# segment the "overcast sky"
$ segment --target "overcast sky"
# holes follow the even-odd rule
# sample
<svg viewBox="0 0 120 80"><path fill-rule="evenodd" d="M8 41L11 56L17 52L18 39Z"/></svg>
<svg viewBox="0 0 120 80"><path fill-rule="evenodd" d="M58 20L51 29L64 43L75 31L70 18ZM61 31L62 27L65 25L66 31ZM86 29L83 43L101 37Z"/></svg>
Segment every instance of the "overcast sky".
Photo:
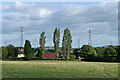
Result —
<svg viewBox="0 0 120 80"><path fill-rule="evenodd" d="M81 2L77 3L61 2L55 2L43 3L39 2L33 3L10 2L6 2L8 3L3 3L1 7L2 7L2 43L0 46L3 45L5 45L5 40L6 40L8 44L12 44L15 46L20 46L20 27L24 27L24 40L30 40L33 47L38 47L39 45L39 38L42 31L46 31L45 32L47 38L46 42L46 46L53 46L53 39L52 41L53 33L55 28L60 28L61 34L61 41L60 46L61 46L63 34L65 28L69 28L70 29L73 41L72 46L74 47L78 47L78 37L80 40L80 46L85 45L83 44L88 44L88 28L91 27L92 37L92 46L97 47L97 46L110 45L111 43L115 45L118 44L118 3L116 2Z"/></svg>

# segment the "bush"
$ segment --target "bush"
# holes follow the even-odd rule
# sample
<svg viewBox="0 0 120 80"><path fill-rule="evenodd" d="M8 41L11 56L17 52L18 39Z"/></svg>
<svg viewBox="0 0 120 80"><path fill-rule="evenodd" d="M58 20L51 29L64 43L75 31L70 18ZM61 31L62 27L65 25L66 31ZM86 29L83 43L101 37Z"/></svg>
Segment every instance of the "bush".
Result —
<svg viewBox="0 0 120 80"><path fill-rule="evenodd" d="M54 58L43 58L45 59L41 59L44 60L58 60Z"/></svg>
<svg viewBox="0 0 120 80"><path fill-rule="evenodd" d="M32 57L31 60L41 60L41 58L39 57Z"/></svg>
<svg viewBox="0 0 120 80"><path fill-rule="evenodd" d="M25 58L28 60L32 60L31 59L32 54L28 54L28 56L27 54Z"/></svg>
<svg viewBox="0 0 120 80"><path fill-rule="evenodd" d="M75 55L69 55L70 60L73 59L77 58L76 57Z"/></svg>
<svg viewBox="0 0 120 80"><path fill-rule="evenodd" d="M82 60L76 59L70 59L70 61L80 61Z"/></svg>
<svg viewBox="0 0 120 80"><path fill-rule="evenodd" d="M15 61L23 61L23 58L12 57L10 60Z"/></svg>

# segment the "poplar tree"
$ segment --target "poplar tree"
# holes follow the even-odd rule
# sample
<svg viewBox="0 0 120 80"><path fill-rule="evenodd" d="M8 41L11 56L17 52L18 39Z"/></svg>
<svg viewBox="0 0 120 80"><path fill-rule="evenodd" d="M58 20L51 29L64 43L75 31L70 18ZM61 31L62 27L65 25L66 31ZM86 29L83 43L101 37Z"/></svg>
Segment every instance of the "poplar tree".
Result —
<svg viewBox="0 0 120 80"><path fill-rule="evenodd" d="M26 59L29 60L32 58L32 51L31 44L29 40L26 40L25 43L24 48L26 49L24 51Z"/></svg>
<svg viewBox="0 0 120 80"><path fill-rule="evenodd" d="M41 36L40 37L40 43L39 41L40 47L40 55L42 56L40 56L42 60L43 56L44 52L45 54L45 47L46 39L45 32L42 32Z"/></svg>
<svg viewBox="0 0 120 80"><path fill-rule="evenodd" d="M63 55L63 59L69 59L70 49L71 51L72 45L71 47L72 39L71 34L69 29L67 27L64 31L63 39L62 44L62 49Z"/></svg>
<svg viewBox="0 0 120 80"><path fill-rule="evenodd" d="M53 38L54 46L56 53L56 60L58 57L59 48L60 38L60 29L58 29L56 28L54 32Z"/></svg>

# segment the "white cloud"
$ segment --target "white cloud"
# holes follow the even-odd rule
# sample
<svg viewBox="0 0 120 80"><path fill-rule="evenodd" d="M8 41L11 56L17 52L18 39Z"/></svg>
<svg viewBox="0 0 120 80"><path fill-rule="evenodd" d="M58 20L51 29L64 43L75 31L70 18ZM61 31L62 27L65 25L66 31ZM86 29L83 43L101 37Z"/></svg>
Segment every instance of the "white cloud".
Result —
<svg viewBox="0 0 120 80"><path fill-rule="evenodd" d="M91 27L92 29L92 31L93 41L98 39L98 41L93 42L95 43L94 46L97 46L101 44L104 45L108 43L107 39L110 39L114 41L114 44L118 43L117 42L117 24L117 14L117 3L102 3L90 5L83 5L69 4L56 6L52 6L56 4L52 4L48 6L42 6L38 4L34 3L30 4L26 3L16 2L16 4L14 5L3 5L3 28L3 34L7 34L5 35L12 34L10 35L15 34L20 32L20 27L23 26L24 28L24 35L32 35L28 38L33 42L34 46L39 46L35 43L38 38L37 39L37 34L39 34L43 31L47 32L46 33L47 39L47 45L53 45L52 40L53 32L56 27L61 28L61 37L63 33L63 32L66 27L70 28L72 36L73 36L73 46L76 47L77 47L77 40L79 37L81 41L81 45L88 43L88 28ZM101 43L103 42L99 41L101 39L106 42ZM36 37L33 36L35 35ZM103 38L104 38L106 39L102 39Z"/></svg>
<svg viewBox="0 0 120 80"><path fill-rule="evenodd" d="M37 9L33 9L28 11L30 14L30 18L35 20L35 19L39 20L38 19L48 18L52 13L52 11L47 9L39 8Z"/></svg>
<svg viewBox="0 0 120 80"><path fill-rule="evenodd" d="M25 4L21 2L17 1L15 3L17 4L15 5L21 7L25 6Z"/></svg>

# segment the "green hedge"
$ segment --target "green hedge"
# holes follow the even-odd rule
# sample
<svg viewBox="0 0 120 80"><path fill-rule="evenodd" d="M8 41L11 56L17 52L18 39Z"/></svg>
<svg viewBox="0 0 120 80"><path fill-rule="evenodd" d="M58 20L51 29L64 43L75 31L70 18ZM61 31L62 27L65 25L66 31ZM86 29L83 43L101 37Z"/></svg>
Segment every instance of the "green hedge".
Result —
<svg viewBox="0 0 120 80"><path fill-rule="evenodd" d="M77 58L76 57L75 55L69 55L70 60L73 59Z"/></svg>
<svg viewBox="0 0 120 80"><path fill-rule="evenodd" d="M76 59L70 59L70 61L80 61L82 60Z"/></svg>
<svg viewBox="0 0 120 80"><path fill-rule="evenodd" d="M23 61L24 59L25 58L21 58L13 57L9 59L12 61Z"/></svg>

